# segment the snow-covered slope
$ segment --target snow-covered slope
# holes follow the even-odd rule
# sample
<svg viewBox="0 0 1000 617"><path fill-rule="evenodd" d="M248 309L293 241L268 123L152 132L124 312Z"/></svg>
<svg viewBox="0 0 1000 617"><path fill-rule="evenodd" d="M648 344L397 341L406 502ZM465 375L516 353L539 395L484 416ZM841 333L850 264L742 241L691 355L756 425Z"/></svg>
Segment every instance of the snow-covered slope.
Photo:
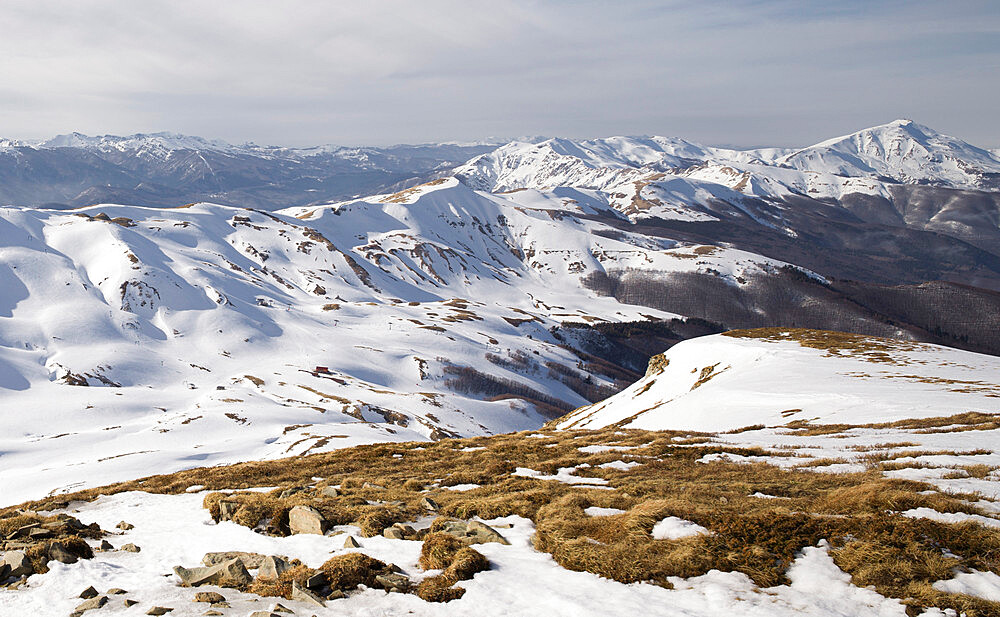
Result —
<svg viewBox="0 0 1000 617"><path fill-rule="evenodd" d="M641 268L657 272L710 272L737 287L746 277L785 265L750 253L722 248L694 253L690 245L633 234L611 233L606 225L576 217L607 205L586 191L520 192L507 198L475 192L452 178L396 194L277 214L205 204L171 210L107 205L69 212L10 208L0 210L0 412L2 418L0 490L8 500L186 466L287 455L365 442L493 433L535 427L560 411L589 402L552 372L578 376L597 389L615 384L607 375L578 368L579 358L549 331L558 323L672 317L667 313L596 296L580 280L596 270ZM499 392L521 391L521 397L490 400L498 380L507 380Z"/></svg>
<svg viewBox="0 0 1000 617"><path fill-rule="evenodd" d="M1000 362L998 358L934 345L816 331L771 329L740 331L688 340L679 344L654 361L645 378L605 401L578 409L556 422L559 428L600 428L615 424L630 428L723 431L755 425L776 426L798 421L826 424L855 424L883 423L906 419L949 416L967 412L1000 413Z"/></svg>

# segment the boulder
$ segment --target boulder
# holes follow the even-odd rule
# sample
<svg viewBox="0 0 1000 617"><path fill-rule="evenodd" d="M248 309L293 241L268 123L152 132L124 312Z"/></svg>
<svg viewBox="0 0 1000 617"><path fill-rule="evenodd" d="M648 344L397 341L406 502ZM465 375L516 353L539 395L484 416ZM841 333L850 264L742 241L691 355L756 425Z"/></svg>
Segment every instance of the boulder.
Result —
<svg viewBox="0 0 1000 617"><path fill-rule="evenodd" d="M0 563L9 566L8 577L20 577L26 575L31 575L34 571L30 561L27 557L24 551L17 550L15 551L8 551L4 553Z"/></svg>
<svg viewBox="0 0 1000 617"><path fill-rule="evenodd" d="M279 613L294 614L294 611L277 602L271 610L275 613Z"/></svg>
<svg viewBox="0 0 1000 617"><path fill-rule="evenodd" d="M276 579L284 572L291 568L289 562L278 556L266 556L263 560L258 573L258 577Z"/></svg>
<svg viewBox="0 0 1000 617"><path fill-rule="evenodd" d="M309 506L298 505L289 510L288 517L289 521L288 525L292 534L312 534L323 535L327 529L328 523L319 511Z"/></svg>
<svg viewBox="0 0 1000 617"><path fill-rule="evenodd" d="M361 546L353 536L348 535L345 539L343 546L345 548L360 548Z"/></svg>
<svg viewBox="0 0 1000 617"><path fill-rule="evenodd" d="M146 615L161 616L173 611L174 609L170 607L152 606L146 613Z"/></svg>
<svg viewBox="0 0 1000 617"><path fill-rule="evenodd" d="M202 602L213 603L225 601L225 597L216 592L203 591L195 593L194 600L196 602Z"/></svg>
<svg viewBox="0 0 1000 617"><path fill-rule="evenodd" d="M134 529L134 525L131 524L124 521L120 521L116 526L118 529L126 531L133 529Z"/></svg>
<svg viewBox="0 0 1000 617"><path fill-rule="evenodd" d="M471 544L482 543L488 543L493 542L507 545L511 544L501 534L491 527L483 523L476 521L469 521L467 525L467 537L471 537L475 539Z"/></svg>
<svg viewBox="0 0 1000 617"><path fill-rule="evenodd" d="M129 593L125 590L120 588L112 588L106 591L107 595L123 595L127 593Z"/></svg>
<svg viewBox="0 0 1000 617"><path fill-rule="evenodd" d="M0 585L10 577L10 573L11 569L9 565L5 563L0 563Z"/></svg>
<svg viewBox="0 0 1000 617"><path fill-rule="evenodd" d="M99 595L98 591L92 586L90 586L84 590L80 593L78 597L82 599L89 599L95 597Z"/></svg>
<svg viewBox="0 0 1000 617"><path fill-rule="evenodd" d="M320 571L307 578L305 582L305 587L309 589L320 589L327 585L327 577L324 572Z"/></svg>
<svg viewBox="0 0 1000 617"><path fill-rule="evenodd" d="M421 506L430 512L438 512L440 508L439 504L435 501L429 497L424 497L421 501Z"/></svg>
<svg viewBox="0 0 1000 617"><path fill-rule="evenodd" d="M52 542L48 545L47 554L50 560L54 560L66 564L73 564L78 561L78 557L72 553L60 542Z"/></svg>
<svg viewBox="0 0 1000 617"><path fill-rule="evenodd" d="M380 574L376 576L376 582L385 590L391 592L406 593L410 587L410 579L405 574L394 573Z"/></svg>
<svg viewBox="0 0 1000 617"><path fill-rule="evenodd" d="M327 486L322 488L319 492L320 496L330 498L334 498L339 496L339 491L335 487L331 486Z"/></svg>
<svg viewBox="0 0 1000 617"><path fill-rule="evenodd" d="M71 617L78 617L87 611L92 610L99 609L109 602L106 596L101 595L89 599L77 606L71 614Z"/></svg>
<svg viewBox="0 0 1000 617"><path fill-rule="evenodd" d="M132 543L128 543L124 545L119 549L122 551L137 553L141 551L140 547Z"/></svg>
<svg viewBox="0 0 1000 617"><path fill-rule="evenodd" d="M226 521L231 520L240 506L241 505L239 501L227 500L221 500L219 503L220 521Z"/></svg>
<svg viewBox="0 0 1000 617"><path fill-rule="evenodd" d="M383 532L383 537L390 539L401 540L405 538L404 532L400 529L396 527L387 527Z"/></svg>
<svg viewBox="0 0 1000 617"><path fill-rule="evenodd" d="M308 589L300 585L297 581L293 581L290 596L290 600L299 601L314 606L325 606L323 599Z"/></svg>
<svg viewBox="0 0 1000 617"><path fill-rule="evenodd" d="M139 601L132 599L126 599L122 602L126 608L133 606L139 603Z"/></svg>
<svg viewBox="0 0 1000 617"><path fill-rule="evenodd" d="M103 539L100 544L97 548L98 551L109 551L114 550L114 546L109 542L105 539Z"/></svg>
<svg viewBox="0 0 1000 617"><path fill-rule="evenodd" d="M224 552L216 552L206 553L202 559L202 563L207 566L213 566L237 558L241 560L247 569L256 569L261 567L266 556L259 553L235 551L226 551Z"/></svg>
<svg viewBox="0 0 1000 617"><path fill-rule="evenodd" d="M251 583L252 579L241 559L236 558L213 566L189 568L178 566L173 570L181 580L181 586L193 587L208 584L226 587L241 587Z"/></svg>

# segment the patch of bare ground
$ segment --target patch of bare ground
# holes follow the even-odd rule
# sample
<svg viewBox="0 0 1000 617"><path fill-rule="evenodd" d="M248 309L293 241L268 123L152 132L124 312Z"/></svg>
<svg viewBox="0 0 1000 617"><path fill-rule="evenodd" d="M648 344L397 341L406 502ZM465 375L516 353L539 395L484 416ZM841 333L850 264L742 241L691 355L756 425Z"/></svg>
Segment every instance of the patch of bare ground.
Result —
<svg viewBox="0 0 1000 617"><path fill-rule="evenodd" d="M36 511L60 507L69 502L130 490L178 494L197 484L216 492L206 495L204 505L218 521L224 500L231 520L269 534L288 535L288 511L297 504L315 507L330 524L357 524L365 536L380 534L397 523L413 521L425 513L424 497L437 502L440 514L460 519L521 515L536 524L535 548L550 553L561 566L625 582L647 581L670 588L670 576L693 577L715 570L744 572L762 588L787 582L785 573L800 550L828 539L833 560L860 586L871 586L884 595L901 599L914 612L933 605L971 615L1000 615L1000 603L934 590L931 584L965 568L1000 573L1000 531L972 523L954 524L902 516L901 511L925 507L941 512L981 513L963 497L941 493L928 484L884 477L878 468L859 473L819 473L812 468L788 469L763 463L743 464L722 460L699 462L708 454L773 457L779 452L705 442L715 435L673 431L646 431L611 428L597 431L549 431L414 443L374 444L286 459L180 471L49 498L22 506ZM429 599L447 600L462 593L451 585L484 566L475 554L446 544L427 546L426 567L445 567L444 579L432 578L418 594ZM705 526L711 533L677 540L654 540L652 526L669 515ZM603 478L608 484L597 488L511 474L519 467L550 475L572 466L577 476ZM914 427L940 427L983 422L979 416L911 421ZM587 516L586 507L620 508L625 513L603 517ZM616 461L640 463L626 470L599 465ZM451 491L445 487L463 484L480 485L468 491ZM17 508L0 509L0 520L15 515ZM279 487L267 493L241 490L264 486ZM786 499L756 499L758 492ZM585 446L618 446L617 451Z"/></svg>

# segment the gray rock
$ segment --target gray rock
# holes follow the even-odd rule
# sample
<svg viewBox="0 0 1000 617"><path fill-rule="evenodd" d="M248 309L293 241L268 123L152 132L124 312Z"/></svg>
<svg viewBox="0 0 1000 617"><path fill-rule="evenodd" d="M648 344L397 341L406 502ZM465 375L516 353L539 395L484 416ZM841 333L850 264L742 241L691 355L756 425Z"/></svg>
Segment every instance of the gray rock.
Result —
<svg viewBox="0 0 1000 617"><path fill-rule="evenodd" d="M289 562L278 556L266 556L261 564L257 577L276 579L283 573L291 568Z"/></svg>
<svg viewBox="0 0 1000 617"><path fill-rule="evenodd" d="M98 551L109 551L114 550L114 546L108 541L104 539L97 548Z"/></svg>
<svg viewBox="0 0 1000 617"><path fill-rule="evenodd" d="M261 567L266 556L262 554L250 552L232 551L216 552L206 553L202 559L202 563L207 566L213 566L237 558L241 560L247 569L256 569Z"/></svg>
<svg viewBox="0 0 1000 617"><path fill-rule="evenodd" d="M112 588L106 591L107 595L123 595L127 593L129 593L125 590L120 588Z"/></svg>
<svg viewBox="0 0 1000 617"><path fill-rule="evenodd" d="M65 546L59 542L53 542L48 545L47 554L50 559L66 564L73 564L78 561L78 557L67 550Z"/></svg>
<svg viewBox="0 0 1000 617"><path fill-rule="evenodd" d="M393 592L406 593L410 587L410 578L404 575L397 573L390 573L386 574L381 574L376 576L376 581L380 586L387 591Z"/></svg>
<svg viewBox="0 0 1000 617"><path fill-rule="evenodd" d="M128 530L134 529L134 525L131 524L124 521L120 521L116 526L118 529L127 531Z"/></svg>
<svg viewBox="0 0 1000 617"><path fill-rule="evenodd" d="M439 511L440 507L438 503L429 497L424 497L420 502L422 507L431 512L435 512Z"/></svg>
<svg viewBox="0 0 1000 617"><path fill-rule="evenodd" d="M354 537L349 535L345 539L343 546L345 548L360 548L361 546Z"/></svg>
<svg viewBox="0 0 1000 617"><path fill-rule="evenodd" d="M99 609L108 603L108 597L101 595L89 599L77 606L74 610L72 614L77 616L81 615L85 612L91 610Z"/></svg>
<svg viewBox="0 0 1000 617"><path fill-rule="evenodd" d="M385 538L392 539L400 540L404 539L405 535L403 531L396 527L390 527L383 530L383 535Z"/></svg>
<svg viewBox="0 0 1000 617"><path fill-rule="evenodd" d="M0 563L0 585L10 577L10 573L11 569L9 565L5 563Z"/></svg>
<svg viewBox="0 0 1000 617"><path fill-rule="evenodd" d="M249 614L248 617L284 617L277 613L271 611L263 610L261 611L255 611ZM216 613L220 615L223 613Z"/></svg>
<svg viewBox="0 0 1000 617"><path fill-rule="evenodd" d="M16 550L14 551L6 551L0 560L0 564L3 564L9 567L8 577L20 577L26 575L30 575L34 572L31 564L24 551Z"/></svg>
<svg viewBox="0 0 1000 617"><path fill-rule="evenodd" d="M186 568L179 566L175 567L174 571L181 580L181 585L191 587L209 584L226 587L240 587L250 584L252 578L241 560L236 558L213 566L204 567Z"/></svg>
<svg viewBox="0 0 1000 617"><path fill-rule="evenodd" d="M334 498L339 496L339 492L335 487L331 486L327 486L320 490L319 494L324 497Z"/></svg>
<svg viewBox="0 0 1000 617"><path fill-rule="evenodd" d="M132 599L125 599L123 603L126 608L139 604L139 601Z"/></svg>
<svg viewBox="0 0 1000 617"><path fill-rule="evenodd" d="M325 606L325 602L320 597L297 582L293 580L291 593L290 595L292 600L302 602L314 606Z"/></svg>
<svg viewBox="0 0 1000 617"><path fill-rule="evenodd" d="M132 543L128 543L124 545L119 549L122 551L137 553L141 551L140 547Z"/></svg>
<svg viewBox="0 0 1000 617"><path fill-rule="evenodd" d="M226 598L218 592L203 591L195 593L194 600L196 602L205 602L209 603L224 602Z"/></svg>
<svg viewBox="0 0 1000 617"><path fill-rule="evenodd" d="M511 544L501 534L491 527L483 523L476 521L469 521L467 525L467 535L476 539L473 543L488 543L493 542L507 545Z"/></svg>
<svg viewBox="0 0 1000 617"><path fill-rule="evenodd" d="M271 610L275 613L279 613L294 614L294 611L277 602Z"/></svg>
<svg viewBox="0 0 1000 617"><path fill-rule="evenodd" d="M146 615L160 616L168 613L173 611L174 609L170 607L152 606L146 613Z"/></svg>
<svg viewBox="0 0 1000 617"><path fill-rule="evenodd" d="M346 597L346 595L343 591L338 589L334 589L327 595L327 599L330 600L341 599Z"/></svg>
<svg viewBox="0 0 1000 617"><path fill-rule="evenodd" d="M294 534L312 534L323 535L327 528L328 524L319 511L309 506L298 505L291 508L288 514L290 531Z"/></svg>
<svg viewBox="0 0 1000 617"><path fill-rule="evenodd" d="M95 597L99 595L98 591L92 586L90 586L84 590L80 593L78 597L82 599L89 599Z"/></svg>
<svg viewBox="0 0 1000 617"><path fill-rule="evenodd" d="M319 589L323 587L327 584L327 578L324 572L318 572L307 578L305 584L306 588L311 589Z"/></svg>
<svg viewBox="0 0 1000 617"><path fill-rule="evenodd" d="M231 500L222 500L219 502L220 518L221 521L226 521L231 520L240 506L240 502Z"/></svg>
<svg viewBox="0 0 1000 617"><path fill-rule="evenodd" d="M207 617L212 617L223 616L224 614L225 613L215 610L209 610L202 614Z"/></svg>

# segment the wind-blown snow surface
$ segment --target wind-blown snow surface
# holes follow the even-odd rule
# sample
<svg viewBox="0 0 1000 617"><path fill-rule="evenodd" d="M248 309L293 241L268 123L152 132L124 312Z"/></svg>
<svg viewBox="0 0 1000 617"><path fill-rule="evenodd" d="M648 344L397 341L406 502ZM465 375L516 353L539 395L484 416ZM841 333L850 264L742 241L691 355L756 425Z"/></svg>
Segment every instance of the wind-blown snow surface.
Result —
<svg viewBox="0 0 1000 617"><path fill-rule="evenodd" d="M802 615L886 617L907 615L901 602L852 585L849 576L837 568L827 552L826 543L805 549L788 570L789 585L760 589L743 573L714 571L691 579L671 578L672 590L645 583L623 584L588 573L563 569L548 555L531 548L532 523L517 516L487 522L512 526L501 530L511 546L492 543L475 546L491 561L491 569L459 584L468 591L461 599L442 604L425 602L413 595L365 589L321 608L278 598L263 598L229 589L220 589L232 606L232 615L271 608L276 600L301 615L493 615L602 616L612 614L679 616L735 614L797 617ZM91 584L102 591L115 587L126 589L129 598L139 601L130 614L142 614L152 605L171 607L177 617L201 615L208 605L191 601L195 590L178 587L176 576L163 574L175 565L197 566L205 552L239 550L295 557L316 568L332 555L356 551L342 548L344 536L327 537L305 534L282 538L264 536L230 522L214 524L197 494L168 496L139 493L123 493L82 505L72 514L84 522L97 522L103 528L112 528L125 513L135 528L112 540L115 545L131 542L141 547L141 553L110 552L67 566L52 561L49 573L32 576L24 587L0 594L0 615L67 614L81 601L75 595ZM421 542L376 537L361 539L361 552L395 564L416 581L428 575L417 566ZM101 612L122 612L122 599L114 598ZM934 608L923 615L944 615ZM356 533L350 526L337 529Z"/></svg>
<svg viewBox="0 0 1000 617"><path fill-rule="evenodd" d="M726 431L754 425L783 425L797 420L823 424L862 424L891 422L904 419L948 416L968 412L1000 413L1000 358L935 345L858 337L858 349L821 349L800 345L794 331L770 336L711 335L678 343L664 354L666 365L607 400L577 410L560 421L559 428L599 428L618 423L627 428Z"/></svg>
<svg viewBox="0 0 1000 617"><path fill-rule="evenodd" d="M571 408L588 402L548 373L543 361L574 367L579 359L548 332L561 321L631 320L672 315L595 296L580 284L581 276L608 268L710 272L737 286L745 275L785 265L750 253L720 248L694 255L688 246L636 234L609 233L610 227L579 216L607 204L585 190L523 191L505 197L476 192L451 178L400 193L314 208L271 213L205 204L173 209L102 205L70 212L21 208L0 209L0 463L0 493L7 504L57 491L194 466L284 456L375 441L425 439L451 434L470 435L534 428L550 418L520 399L490 401L484 396L454 392L448 367L470 367L521 383ZM515 372L485 358L521 357L528 368ZM596 385L610 385L608 377L593 375Z"/></svg>

